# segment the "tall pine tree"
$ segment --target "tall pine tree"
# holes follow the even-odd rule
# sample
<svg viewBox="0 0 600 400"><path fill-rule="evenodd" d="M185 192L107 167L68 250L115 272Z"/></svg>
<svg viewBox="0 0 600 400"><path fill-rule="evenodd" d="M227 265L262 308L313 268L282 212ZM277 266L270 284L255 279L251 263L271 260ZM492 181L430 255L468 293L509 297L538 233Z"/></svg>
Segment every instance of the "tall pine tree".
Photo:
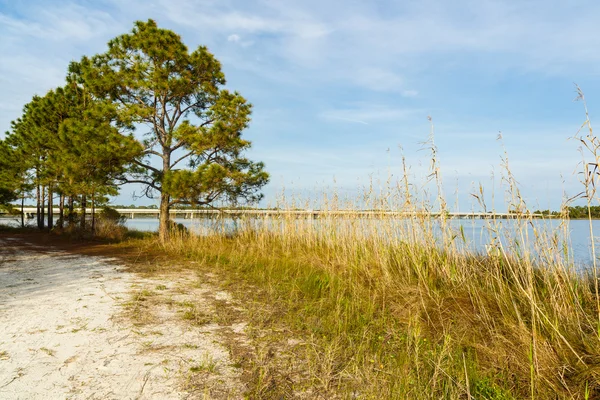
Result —
<svg viewBox="0 0 600 400"><path fill-rule="evenodd" d="M223 89L225 81L220 64L203 45L190 53L179 36L172 31L158 28L153 19L146 22L136 22L132 32L109 41L107 52L71 64L70 70L98 99L109 100L115 105L119 121L124 125L147 125L150 131L143 140L144 152L132 162L139 168L122 177L125 182L142 183L148 197L160 192L160 235L163 240L168 237L169 209L176 204L209 205L219 199L252 202L259 200L262 196L259 191L269 180L262 163L255 163L242 156L251 143L240 136L250 121L251 106L240 94ZM151 158L158 158L158 164Z"/></svg>
<svg viewBox="0 0 600 400"><path fill-rule="evenodd" d="M53 226L52 208L54 195L59 193L62 222L62 201L66 196L71 199L70 204L77 198L81 206L81 227L86 228L86 209L89 198L94 205L94 199L100 196L116 193L116 178L121 176L127 171L127 166L142 150L141 144L130 135L122 135L114 123L116 116L113 104L94 99L86 89L71 79L66 86L52 90L42 97L36 96L25 106L23 116L12 124L12 130L8 133L5 144L14 158L19 160L22 171L32 171L38 205L38 227L44 229L44 205L47 200L48 208L48 228Z"/></svg>

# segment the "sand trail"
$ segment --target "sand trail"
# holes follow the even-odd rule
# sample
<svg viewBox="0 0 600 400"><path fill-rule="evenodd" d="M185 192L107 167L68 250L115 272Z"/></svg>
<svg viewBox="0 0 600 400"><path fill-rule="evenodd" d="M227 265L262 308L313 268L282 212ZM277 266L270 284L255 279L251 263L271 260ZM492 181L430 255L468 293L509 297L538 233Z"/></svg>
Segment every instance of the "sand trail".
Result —
<svg viewBox="0 0 600 400"><path fill-rule="evenodd" d="M220 343L219 327L212 324L189 324L182 317L182 305L190 300L199 305L212 288L198 284L198 278L190 273L166 280L144 278L128 272L114 259L73 254L55 249L29 246L20 239L0 238L0 399L139 399L242 398L243 388L239 378L240 372L232 364L227 348ZM142 317L148 315L148 321L139 325L127 315L143 300L143 296L162 296L163 300L153 309L144 308ZM215 297L222 296L221 292L215 291Z"/></svg>

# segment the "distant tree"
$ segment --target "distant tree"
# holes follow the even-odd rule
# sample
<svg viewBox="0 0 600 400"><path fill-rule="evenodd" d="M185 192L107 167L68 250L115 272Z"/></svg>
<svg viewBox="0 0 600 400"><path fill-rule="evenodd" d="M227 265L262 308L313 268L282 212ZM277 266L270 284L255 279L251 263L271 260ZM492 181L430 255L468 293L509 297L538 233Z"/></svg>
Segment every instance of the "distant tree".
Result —
<svg viewBox="0 0 600 400"><path fill-rule="evenodd" d="M206 48L202 46L190 53L177 34L169 30L159 29L153 19L146 22L136 22L131 34L125 34L109 41L107 52L71 64L70 70L98 99L109 100L115 105L118 119L122 126L147 125L150 130L143 141L144 152L132 162L138 167L122 177L123 181L145 185L144 194L152 198L156 192L160 193L160 237L164 240L168 235L169 209L176 204L209 205L220 199L252 203L263 197L258 190L268 182L268 174L263 171L263 164L250 161L241 154L252 145L249 141L242 139L241 134L250 121L251 106L239 93L221 89L225 82L220 64ZM150 159L154 156L159 158L159 166ZM180 168L182 162L187 162L187 169Z"/></svg>
<svg viewBox="0 0 600 400"><path fill-rule="evenodd" d="M568 208L568 212L569 218L574 219L586 219L590 217L594 219L600 218L600 206L593 206L589 207L589 211L587 206L574 206Z"/></svg>

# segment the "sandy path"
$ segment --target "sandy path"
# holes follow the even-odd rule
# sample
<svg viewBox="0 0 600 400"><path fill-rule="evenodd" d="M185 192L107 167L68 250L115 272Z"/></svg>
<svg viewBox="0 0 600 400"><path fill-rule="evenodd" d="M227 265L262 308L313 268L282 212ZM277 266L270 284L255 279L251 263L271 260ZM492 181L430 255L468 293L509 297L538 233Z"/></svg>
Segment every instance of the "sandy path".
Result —
<svg viewBox="0 0 600 400"><path fill-rule="evenodd" d="M24 247L20 240L0 238L0 399L171 399L194 398L241 398L243 388L239 380L239 371L233 367L227 350L221 345L217 327L212 325L190 324L182 319L182 306L192 295L196 303L211 289L197 285L197 277L190 276L164 281L146 279L125 271L113 259L76 255L50 248ZM163 296L162 306L151 311L144 309L143 316L148 316L148 322L137 324L125 315L144 300L142 296L132 302L132 290L150 296ZM225 296L221 291L216 296Z"/></svg>

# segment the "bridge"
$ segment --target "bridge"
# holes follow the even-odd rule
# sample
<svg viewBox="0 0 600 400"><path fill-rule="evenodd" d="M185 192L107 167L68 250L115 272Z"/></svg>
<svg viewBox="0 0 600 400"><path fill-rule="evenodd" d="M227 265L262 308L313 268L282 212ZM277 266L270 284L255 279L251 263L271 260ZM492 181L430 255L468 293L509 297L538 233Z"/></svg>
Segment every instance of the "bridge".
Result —
<svg viewBox="0 0 600 400"><path fill-rule="evenodd" d="M285 216L301 218L313 218L332 217L385 218L430 217L440 217L440 212L415 212L384 210L321 210L251 209L171 209L169 214L173 217L181 217L187 219L221 217L281 217ZM448 212L444 214L449 218L472 219L509 219L528 216L529 214L469 212ZM136 217L146 216L159 217L160 209L118 208L117 212L126 217L132 219ZM37 213L37 207L23 207L23 213L29 218L34 218ZM550 217L540 214L530 214L530 216L535 218ZM53 208L54 215L59 215L59 208ZM91 215L92 210L88 208L85 213ZM20 206L13 209L20 214ZM0 215L8 212L0 210Z"/></svg>

